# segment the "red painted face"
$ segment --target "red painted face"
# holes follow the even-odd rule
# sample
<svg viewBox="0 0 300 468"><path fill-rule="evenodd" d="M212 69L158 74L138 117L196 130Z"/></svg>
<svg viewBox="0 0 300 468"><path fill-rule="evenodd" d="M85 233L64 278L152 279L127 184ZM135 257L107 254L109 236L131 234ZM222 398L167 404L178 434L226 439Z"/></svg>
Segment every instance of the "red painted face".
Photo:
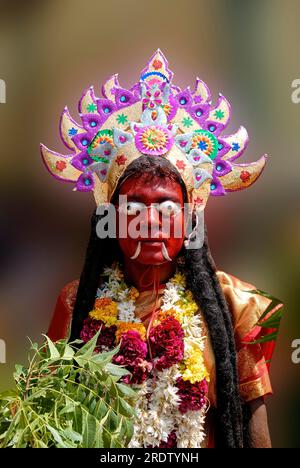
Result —
<svg viewBox="0 0 300 468"><path fill-rule="evenodd" d="M180 184L169 178L154 177L150 178L147 174L137 177L131 177L125 180L120 188L119 195L127 195L127 203L119 203L119 197L116 201L117 213L117 236L120 247L125 257L141 264L148 265L159 265L170 262L176 258L182 247L184 239L184 201L182 189ZM122 224L126 238L121 237L118 228Z"/></svg>

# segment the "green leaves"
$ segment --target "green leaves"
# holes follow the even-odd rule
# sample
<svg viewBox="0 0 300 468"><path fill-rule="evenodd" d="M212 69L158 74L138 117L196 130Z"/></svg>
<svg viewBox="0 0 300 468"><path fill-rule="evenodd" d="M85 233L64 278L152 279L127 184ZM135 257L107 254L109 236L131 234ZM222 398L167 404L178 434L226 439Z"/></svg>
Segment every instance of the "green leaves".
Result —
<svg viewBox="0 0 300 468"><path fill-rule="evenodd" d="M266 309L260 317L256 324L258 326L267 329L272 329L272 332L261 336L260 338L246 344L260 344L269 342L276 341L278 335L279 329L280 324L283 313L283 305L280 300L261 290L256 289L254 290L249 290L244 292L260 295L265 297L271 301Z"/></svg>
<svg viewBox="0 0 300 468"><path fill-rule="evenodd" d="M92 339L85 344L85 345L81 347L74 357L75 361L81 366L84 366L92 357L94 351L96 347L97 342L101 329L99 329L97 333L94 335Z"/></svg>
<svg viewBox="0 0 300 468"><path fill-rule="evenodd" d="M17 389L0 394L0 448L9 447L36 447L78 448L89 447L106 448L127 446L133 434L134 403L137 393L128 386L119 382L122 377L128 374L127 370L112 363L112 358L118 352L119 347L110 352L97 354L95 350L99 333L78 350L75 345L79 342L68 343L66 339L53 343L49 337L45 336L45 341L40 349L35 343L31 344L31 351L28 368L16 364L14 376Z"/></svg>
<svg viewBox="0 0 300 468"><path fill-rule="evenodd" d="M44 335L47 341L50 354L50 359L55 360L58 358L60 358L60 354L54 344L51 340L50 338L45 335Z"/></svg>
<svg viewBox="0 0 300 468"><path fill-rule="evenodd" d="M83 426L84 426L83 438L82 443L83 447L93 447L94 445L97 427L97 420L94 416L89 413L85 413L84 416L84 422Z"/></svg>

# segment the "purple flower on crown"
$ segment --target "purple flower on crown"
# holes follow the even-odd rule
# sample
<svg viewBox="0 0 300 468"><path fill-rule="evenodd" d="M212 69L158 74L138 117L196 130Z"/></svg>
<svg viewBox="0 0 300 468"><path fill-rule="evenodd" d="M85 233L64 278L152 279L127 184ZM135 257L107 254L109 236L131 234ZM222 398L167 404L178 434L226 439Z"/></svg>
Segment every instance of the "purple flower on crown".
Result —
<svg viewBox="0 0 300 468"><path fill-rule="evenodd" d="M141 153L156 156L164 155L171 149L174 143L174 135L178 127L173 124L168 124L167 116L162 106L169 103L170 90L170 86L166 84L160 88L157 84L154 84L150 87L143 83L141 83L143 110L140 123L132 122L131 129L135 135L135 144L137 148Z"/></svg>
<svg viewBox="0 0 300 468"><path fill-rule="evenodd" d="M142 102L143 102L144 107L146 107L152 110L156 108L155 107L159 106L162 104L162 100L161 91L158 89L157 89L153 91L155 92L150 93L152 92L149 90L146 91L146 96L144 97Z"/></svg>

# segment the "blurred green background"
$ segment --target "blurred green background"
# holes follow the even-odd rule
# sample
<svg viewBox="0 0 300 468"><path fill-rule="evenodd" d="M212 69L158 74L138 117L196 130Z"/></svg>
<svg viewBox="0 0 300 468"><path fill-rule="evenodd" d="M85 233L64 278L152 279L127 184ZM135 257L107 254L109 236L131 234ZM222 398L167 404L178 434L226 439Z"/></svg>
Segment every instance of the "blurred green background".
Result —
<svg viewBox="0 0 300 468"><path fill-rule="evenodd" d="M215 98L221 91L232 105L233 115L228 134L244 124L250 134L250 144L242 162L253 161L265 152L270 155L268 166L259 181L247 191L210 200L206 213L211 248L218 267L280 298L285 304L285 312L271 369L274 394L267 401L272 438L274 447L300 447L300 366L291 362L292 340L300 338L299 239L300 230L299 207L299 152L300 106L291 102L291 82L300 77L300 61L298 52L300 0L253 0L243 1L223 0L145 1L59 0L15 2L0 0L0 79L6 80L7 102L0 105L0 136L1 174L0 197L1 215L0 244L1 253L0 314L0 338L6 341L7 364L0 364L0 391L12 386L12 373L15 362L25 362L28 345L27 336L39 341L41 333L46 332L59 291L66 283L80 275L89 233L90 216L94 207L93 195L73 192L72 185L60 183L51 178L43 166L39 153L39 141L56 151L65 151L59 137L58 125L61 112L66 104L76 119L77 103L83 90L92 84L99 96L101 82L118 71L121 84L128 86L134 83L153 52L159 47L166 56L175 75L175 83L182 87L194 84L196 75L207 82Z"/></svg>

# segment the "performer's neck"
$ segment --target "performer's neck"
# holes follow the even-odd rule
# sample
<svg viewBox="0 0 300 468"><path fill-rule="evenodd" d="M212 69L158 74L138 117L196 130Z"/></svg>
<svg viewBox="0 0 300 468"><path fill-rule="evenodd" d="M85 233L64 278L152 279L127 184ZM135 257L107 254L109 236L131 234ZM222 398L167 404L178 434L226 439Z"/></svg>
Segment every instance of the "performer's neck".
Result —
<svg viewBox="0 0 300 468"><path fill-rule="evenodd" d="M167 262L160 265L145 265L125 257L124 260L124 271L126 283L127 282L132 284L140 291L151 289L156 285L157 287L164 284L172 277L175 272L176 268L176 259L171 262Z"/></svg>

